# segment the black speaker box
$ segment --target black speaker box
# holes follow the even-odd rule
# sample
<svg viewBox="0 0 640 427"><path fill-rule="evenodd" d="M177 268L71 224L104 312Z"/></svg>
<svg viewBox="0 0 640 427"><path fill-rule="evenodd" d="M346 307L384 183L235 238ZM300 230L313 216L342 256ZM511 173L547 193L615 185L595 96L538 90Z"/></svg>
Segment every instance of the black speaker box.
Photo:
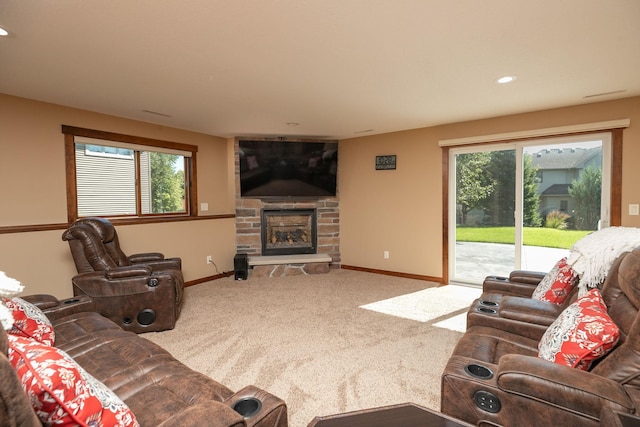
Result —
<svg viewBox="0 0 640 427"><path fill-rule="evenodd" d="M235 280L246 280L248 277L248 270L249 268L248 263L248 259L247 254L236 254L234 258L234 276Z"/></svg>

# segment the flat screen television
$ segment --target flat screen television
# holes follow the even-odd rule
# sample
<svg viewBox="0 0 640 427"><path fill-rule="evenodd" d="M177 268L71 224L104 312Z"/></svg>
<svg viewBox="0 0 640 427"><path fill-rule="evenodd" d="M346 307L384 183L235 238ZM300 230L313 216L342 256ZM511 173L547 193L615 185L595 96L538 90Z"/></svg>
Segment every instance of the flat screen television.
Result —
<svg viewBox="0 0 640 427"><path fill-rule="evenodd" d="M338 141L332 141L291 141L239 140L239 147L240 191L241 196L246 198L299 199L306 199L330 197L336 196L338 159Z"/></svg>

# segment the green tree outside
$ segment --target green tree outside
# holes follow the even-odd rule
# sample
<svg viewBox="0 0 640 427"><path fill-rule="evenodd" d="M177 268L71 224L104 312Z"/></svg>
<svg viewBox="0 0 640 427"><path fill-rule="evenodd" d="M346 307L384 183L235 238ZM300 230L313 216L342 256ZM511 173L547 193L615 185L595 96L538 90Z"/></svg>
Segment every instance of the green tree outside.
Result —
<svg viewBox="0 0 640 427"><path fill-rule="evenodd" d="M515 162L516 164L515 150L505 150L503 151L495 151L490 153L490 160L485 173L493 183L494 190L492 194L483 201L482 205L487 215L485 223L489 225L502 226L513 226L515 223L514 213L515 205Z"/></svg>
<svg viewBox="0 0 640 427"><path fill-rule="evenodd" d="M155 152L150 152L152 213L180 212L185 210L184 203L185 198L184 181L184 172L180 170L176 170L174 166L181 156Z"/></svg>
<svg viewBox="0 0 640 427"><path fill-rule="evenodd" d="M537 168L532 167L532 159L531 154L525 153L523 159L523 225L526 227L540 227L543 221L539 211L540 198L537 192L538 188L538 183L536 182L537 172Z"/></svg>
<svg viewBox="0 0 640 427"><path fill-rule="evenodd" d="M456 202L461 211L460 224L466 224L468 211L478 207L493 191L494 187L494 183L486 173L486 170L491 160L491 155L487 152L463 154L456 156Z"/></svg>
<svg viewBox="0 0 640 427"><path fill-rule="evenodd" d="M513 212L515 207L515 181L516 159L515 150L505 150L486 153L478 153L466 154L462 167L457 169L470 174L466 177L457 177L458 183L458 204L465 206L464 201L474 201L465 205L472 207L465 212L474 208L483 208L486 215L484 223L489 225L502 226L511 226L515 224ZM532 166L531 155L525 154L523 158L523 226L528 227L541 227L542 221L539 211L539 196L537 192L538 185L536 179L537 170Z"/></svg>
<svg viewBox="0 0 640 427"><path fill-rule="evenodd" d="M602 177L601 170L592 166L589 166L583 170L578 179L573 181L569 189L569 194L574 198L575 204L574 221L576 230L593 230L597 229L597 223L600 218L601 208L601 197Z"/></svg>

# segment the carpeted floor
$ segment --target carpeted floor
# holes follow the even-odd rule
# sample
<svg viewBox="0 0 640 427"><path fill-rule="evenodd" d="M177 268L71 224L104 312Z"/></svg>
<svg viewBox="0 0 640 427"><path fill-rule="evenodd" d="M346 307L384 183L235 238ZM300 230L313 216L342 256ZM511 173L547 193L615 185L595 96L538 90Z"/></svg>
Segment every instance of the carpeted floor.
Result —
<svg viewBox="0 0 640 427"><path fill-rule="evenodd" d="M174 330L142 335L164 347L185 364L217 380L235 391L251 383L278 396L287 402L290 427L304 427L316 416L405 402L412 402L439 410L440 376L450 353L461 334L459 320L448 330L447 321L463 314L465 298L469 303L478 296L478 290L473 288L446 287L419 292L436 285L428 282L347 270L332 270L329 274L234 281L231 277L187 288L182 314ZM410 308L411 315L403 315L401 308L389 315L365 306L405 295L401 302ZM410 317L436 307L437 315L426 315L415 321ZM387 301L381 305L394 306ZM448 288L456 295L448 295ZM417 305L410 302L423 301Z"/></svg>
<svg viewBox="0 0 640 427"><path fill-rule="evenodd" d="M430 322L437 327L443 327L461 332L466 331L466 314L471 301L481 295L481 289L462 286L451 285L440 287L430 288L361 306L362 308L386 314L422 322Z"/></svg>

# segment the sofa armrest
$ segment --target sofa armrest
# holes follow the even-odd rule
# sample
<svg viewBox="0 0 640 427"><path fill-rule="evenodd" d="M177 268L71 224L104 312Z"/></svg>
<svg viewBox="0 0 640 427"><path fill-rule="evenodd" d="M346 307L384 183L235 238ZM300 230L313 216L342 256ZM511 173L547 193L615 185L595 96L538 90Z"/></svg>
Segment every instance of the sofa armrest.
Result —
<svg viewBox="0 0 640 427"><path fill-rule="evenodd" d="M32 295L21 296L19 297L43 310L49 308L56 307L60 305L60 301L52 295L46 294L34 294Z"/></svg>
<svg viewBox="0 0 640 427"><path fill-rule="evenodd" d="M137 257L137 255L134 255L128 258L132 265L142 265L151 267L153 271L173 270L181 270L181 258L160 258L156 259L152 258Z"/></svg>
<svg viewBox="0 0 640 427"><path fill-rule="evenodd" d="M135 254L128 256L128 260L132 263L136 264L137 263L143 263L151 261L155 261L164 260L164 256L162 253L154 252L150 252L148 253L141 253Z"/></svg>
<svg viewBox="0 0 640 427"><path fill-rule="evenodd" d="M109 270L92 272L79 274L73 277L72 282L74 289L74 295L87 295L93 298L107 298L114 296L131 295L145 293L154 288L158 293L163 289L167 288L171 290L171 294L175 294L175 287L171 279L170 275L161 273L152 273L150 267L138 266L127 266Z"/></svg>
<svg viewBox="0 0 640 427"><path fill-rule="evenodd" d="M545 272L523 270L515 270L510 273L509 277L509 281L516 282L525 284L536 285L536 287L546 274Z"/></svg>
<svg viewBox="0 0 640 427"><path fill-rule="evenodd" d="M245 387L234 394L224 401L224 403L240 413L243 414L247 427L260 427L264 426L275 427L287 427L288 423L287 408L285 402L279 398L259 388L250 385ZM250 412L247 415L244 408ZM257 407L255 402L260 402Z"/></svg>
<svg viewBox="0 0 640 427"><path fill-rule="evenodd" d="M505 296L501 301L498 311L501 317L505 318L539 325L550 326L565 308L561 305L535 299L510 296Z"/></svg>
<svg viewBox="0 0 640 427"><path fill-rule="evenodd" d="M635 409L633 403L620 384L614 381L580 370L561 365L535 357L512 354L507 354L500 359L496 375L498 387L505 392L515 394L527 399L543 402L553 406L565 408L598 419L604 407L623 412L631 412Z"/></svg>
<svg viewBox="0 0 640 427"><path fill-rule="evenodd" d="M92 312L96 311L96 304L94 300L88 296L82 295L60 300L51 295L43 294L33 294L35 295L21 296L24 300L33 304L42 310L49 320L53 321L66 316L84 312Z"/></svg>
<svg viewBox="0 0 640 427"><path fill-rule="evenodd" d="M483 295L472 303L467 313L467 328L478 326L484 326L511 333L534 340L539 341L545 332L562 311L562 306L525 297L507 296L496 294L481 294Z"/></svg>
<svg viewBox="0 0 640 427"><path fill-rule="evenodd" d="M510 281L507 277L492 276L484 278L482 289L483 293L492 294L508 295L524 297L531 297L537 285L526 284Z"/></svg>
<svg viewBox="0 0 640 427"><path fill-rule="evenodd" d="M120 279L130 277L142 276L142 277L151 275L152 271L151 267L144 265L134 265L128 266L120 267L104 270L104 277L109 280Z"/></svg>
<svg viewBox="0 0 640 427"><path fill-rule="evenodd" d="M214 427L246 427L242 417L232 409L225 405L219 402L208 402L190 406L183 410L179 411L173 416L159 424L158 427L201 427L204 425Z"/></svg>

